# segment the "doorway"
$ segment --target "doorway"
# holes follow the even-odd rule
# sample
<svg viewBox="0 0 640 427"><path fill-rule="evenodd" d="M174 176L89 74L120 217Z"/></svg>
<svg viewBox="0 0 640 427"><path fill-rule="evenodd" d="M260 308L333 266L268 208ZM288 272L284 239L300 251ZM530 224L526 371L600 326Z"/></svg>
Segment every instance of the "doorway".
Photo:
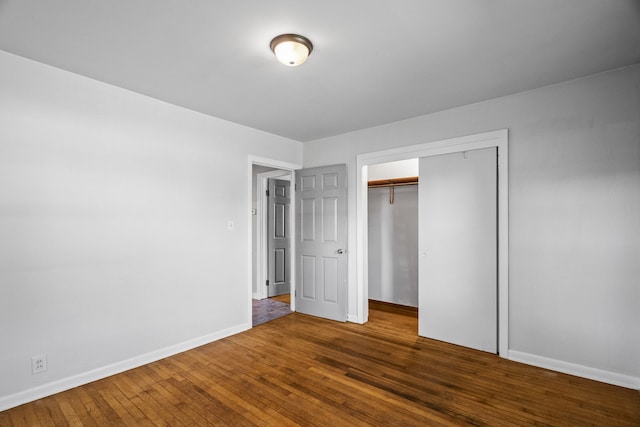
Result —
<svg viewBox="0 0 640 427"><path fill-rule="evenodd" d="M264 212L266 203L262 195L266 193L267 179L277 176L288 176L292 183L296 181L292 191L296 201L290 204L289 236L299 236L291 239L289 263L291 273L290 300L290 310L325 318L341 321L347 320L347 275L348 257L346 247L347 229L346 164L324 166L304 169L299 165L250 156L248 160L248 206L252 208L248 220L249 275L248 279L249 291L247 323L252 324L253 300L267 299L268 293L266 282L268 270L264 235L266 228L257 212ZM296 260L300 262L296 270Z"/></svg>
<svg viewBox="0 0 640 427"><path fill-rule="evenodd" d="M494 147L497 152L497 265L497 326L498 354L503 357L508 357L508 193L508 131L502 130L405 147L358 155L356 168L357 172L356 188L357 222L357 255L356 266L358 274L354 295L357 295L357 321L362 324L368 320L368 224L367 212L368 202L368 174L370 165L414 158L422 158Z"/></svg>
<svg viewBox="0 0 640 427"><path fill-rule="evenodd" d="M418 299L418 159L408 159L408 160L370 165L368 169L368 274L369 305L378 307L382 304L392 304L400 306L394 309L413 307L417 314Z"/></svg>
<svg viewBox="0 0 640 427"><path fill-rule="evenodd" d="M250 212L248 218L249 275L248 279L249 291L247 324L253 325L267 321L281 316L295 310L295 301L289 294L294 291L295 285L291 285L287 293L278 296L273 299L269 299L269 287L267 283L270 274L275 273L272 259L271 269L269 265L269 238L268 199L267 192L270 180L277 178L281 182L290 183L293 178L294 171L301 168L300 165L277 161L272 159L250 156L248 162L248 189ZM288 251L279 251L281 266L292 268L295 261L291 254L296 244L292 241ZM287 230L290 236L294 230L291 221L286 221L282 216L284 229L278 229L279 234ZM288 218L292 218L292 206L282 206L286 213Z"/></svg>

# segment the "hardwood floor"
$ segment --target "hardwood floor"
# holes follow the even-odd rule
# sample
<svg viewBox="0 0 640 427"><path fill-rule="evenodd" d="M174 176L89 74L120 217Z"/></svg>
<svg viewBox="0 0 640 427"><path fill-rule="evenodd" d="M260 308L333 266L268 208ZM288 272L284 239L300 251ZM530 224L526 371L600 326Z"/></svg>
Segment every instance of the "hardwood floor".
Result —
<svg viewBox="0 0 640 427"><path fill-rule="evenodd" d="M311 426L373 425L378 426L459 425L565 425L640 426L640 392L545 370L505 360L493 355L418 337L415 310L372 302L369 323L364 325L336 323L295 313L256 327L251 330L154 363L0 413L0 426L128 425Z"/></svg>
<svg viewBox="0 0 640 427"><path fill-rule="evenodd" d="M288 304L290 304L290 294L286 293L288 294L277 295L269 298L275 300Z"/></svg>

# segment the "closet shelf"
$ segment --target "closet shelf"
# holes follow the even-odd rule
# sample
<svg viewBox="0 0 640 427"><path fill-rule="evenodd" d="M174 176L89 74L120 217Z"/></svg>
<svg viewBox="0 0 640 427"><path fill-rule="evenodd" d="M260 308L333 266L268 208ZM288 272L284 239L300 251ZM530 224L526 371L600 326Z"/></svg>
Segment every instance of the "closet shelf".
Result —
<svg viewBox="0 0 640 427"><path fill-rule="evenodd" d="M376 180L368 181L368 188L386 187L390 187L410 185L414 185L418 184L419 180L418 175L413 177L399 178L390 179Z"/></svg>

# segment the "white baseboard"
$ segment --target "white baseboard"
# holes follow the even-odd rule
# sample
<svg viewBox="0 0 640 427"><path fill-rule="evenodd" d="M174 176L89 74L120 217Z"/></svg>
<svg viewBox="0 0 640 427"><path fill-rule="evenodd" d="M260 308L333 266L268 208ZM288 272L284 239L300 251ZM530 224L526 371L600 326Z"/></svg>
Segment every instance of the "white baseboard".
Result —
<svg viewBox="0 0 640 427"><path fill-rule="evenodd" d="M640 390L640 378L608 371L598 369L572 363L512 350L509 350L508 357L511 360L551 370L594 380L610 384L633 389Z"/></svg>
<svg viewBox="0 0 640 427"><path fill-rule="evenodd" d="M251 323L245 323L240 325L174 345L119 362L49 383L0 398L0 412L44 397L45 397L126 371L189 350L247 330L251 328Z"/></svg>

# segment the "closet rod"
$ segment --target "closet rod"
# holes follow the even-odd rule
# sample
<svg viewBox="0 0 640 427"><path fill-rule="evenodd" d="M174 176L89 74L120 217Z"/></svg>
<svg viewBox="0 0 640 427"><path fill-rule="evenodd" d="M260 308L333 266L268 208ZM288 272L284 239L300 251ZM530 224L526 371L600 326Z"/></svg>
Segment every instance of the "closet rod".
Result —
<svg viewBox="0 0 640 427"><path fill-rule="evenodd" d="M385 184L380 184L368 185L368 188L372 188L391 187L407 186L414 185L418 185L418 182L411 182L413 183Z"/></svg>
<svg viewBox="0 0 640 427"><path fill-rule="evenodd" d="M400 178L390 179L376 180L368 181L368 188L387 187L403 186L410 185L414 185L418 184L419 179L416 175L415 177Z"/></svg>

